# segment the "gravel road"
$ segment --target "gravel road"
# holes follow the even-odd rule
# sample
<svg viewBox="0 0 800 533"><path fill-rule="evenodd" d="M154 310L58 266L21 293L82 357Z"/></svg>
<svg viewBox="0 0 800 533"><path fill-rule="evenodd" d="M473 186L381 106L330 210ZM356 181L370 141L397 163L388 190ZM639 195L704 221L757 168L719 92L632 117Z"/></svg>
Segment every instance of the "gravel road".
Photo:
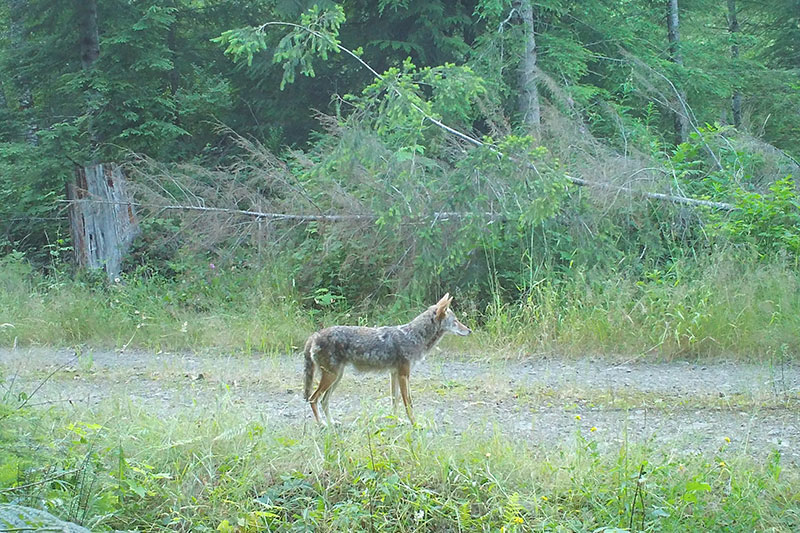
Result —
<svg viewBox="0 0 800 533"><path fill-rule="evenodd" d="M411 388L418 418L429 431L452 432L497 431L513 439L526 439L533 445L546 447L574 442L575 431L597 440L599 447L618 447L623 440L647 444L664 453L712 454L722 448L764 458L778 450L785 464L800 465L800 366L724 362L702 363L611 362L596 358L573 359L547 358L491 360L436 351L412 371ZM78 356L73 350L0 349L0 383L7 390L32 394L29 404L38 408L53 406L70 409L89 409L110 399L130 401L159 416L178 415L183 408L219 402L220 397L246 408L241 411L277 424L310 424L312 413L301 397L302 363L301 356L229 356L212 353L186 354L85 350ZM331 402L331 412L346 425L358 424L363 417L391 415L387 376L348 371Z"/></svg>

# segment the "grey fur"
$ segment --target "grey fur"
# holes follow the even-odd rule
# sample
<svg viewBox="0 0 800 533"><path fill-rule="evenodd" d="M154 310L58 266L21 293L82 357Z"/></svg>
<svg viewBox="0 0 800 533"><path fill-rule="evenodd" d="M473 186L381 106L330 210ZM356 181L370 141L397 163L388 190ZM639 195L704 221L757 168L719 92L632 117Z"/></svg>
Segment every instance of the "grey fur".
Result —
<svg viewBox="0 0 800 533"><path fill-rule="evenodd" d="M331 420L328 410L329 399L341 379L345 366L351 365L360 371L373 371L390 370L393 399L396 405L398 395L402 396L409 418L414 422L408 390L408 375L413 364L423 359L426 353L448 332L463 335L471 334L471 330L459 322L449 307L452 298L447 294L436 304L430 307L407 324L374 328L353 326L335 326L324 329L311 335L305 344L305 398L310 402L315 418L321 423L316 406L319 395L327 420ZM318 368L322 371L322 378L316 392L311 394L314 374Z"/></svg>

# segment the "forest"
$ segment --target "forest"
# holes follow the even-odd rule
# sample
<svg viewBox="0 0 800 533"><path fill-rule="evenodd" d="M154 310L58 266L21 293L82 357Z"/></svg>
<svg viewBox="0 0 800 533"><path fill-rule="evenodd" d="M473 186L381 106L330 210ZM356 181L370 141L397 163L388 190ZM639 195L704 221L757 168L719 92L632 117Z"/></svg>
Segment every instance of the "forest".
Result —
<svg viewBox="0 0 800 533"><path fill-rule="evenodd" d="M800 0L471 0L453 2L284 0L2 0L0 9L0 427L0 504L36 506L94 530L265 531L473 531L791 530L800 526L797 460L782 447L800 440L797 416L800 338ZM482 394L501 394L491 376L507 373L514 403L558 405L568 434L552 449L523 433L523 463L509 412L484 414L495 427L475 442L433 421L420 433L360 411L352 388L344 431L308 436L306 427L260 414L253 392L235 392L236 384L296 392L302 379L290 364L311 332L335 324L403 324L446 293L454 295L453 309L474 335L444 340L441 352L468 367L451 379L426 369L421 399L473 398L468 378ZM682 433L667 403L700 413L773 409L752 455L728 432L712 451L699 436L695 454L664 452L668 447L589 423L583 408L612 412L655 408ZM736 364L735 374L665 398L643 383L619 397L599 385L516 383L526 364L547 365L550 359L572 364L615 364L690 365ZM153 390L70 411L74 398L45 384L139 380L143 371L159 390L176 375L195 406L152 412ZM770 386L755 385L748 371L769 373ZM365 388L379 398L384 388L367 378ZM162 354L185 354L162 369ZM299 397L285 404L310 416ZM745 392L719 392L740 380ZM213 402L209 420L198 405Z"/></svg>

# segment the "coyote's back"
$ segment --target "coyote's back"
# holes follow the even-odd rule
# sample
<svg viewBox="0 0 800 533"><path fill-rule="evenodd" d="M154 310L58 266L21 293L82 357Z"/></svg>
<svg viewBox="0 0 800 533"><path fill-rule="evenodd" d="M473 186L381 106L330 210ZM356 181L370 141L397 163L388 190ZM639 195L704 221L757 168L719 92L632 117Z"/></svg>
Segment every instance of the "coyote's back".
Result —
<svg viewBox="0 0 800 533"><path fill-rule="evenodd" d="M466 336L472 331L460 322L449 308L452 298L447 293L442 299L407 324L375 328L352 326L333 326L314 333L307 340L304 350L305 359L304 386L305 398L309 401L316 420L321 423L316 403L320 398L327 420L331 420L328 408L330 396L342 377L345 367L349 364L362 371L390 370L393 400L396 405L398 395L402 396L409 418L414 422L408 386L408 379L411 366L418 361L448 332ZM313 379L317 369L321 370L322 377L316 391L312 395Z"/></svg>

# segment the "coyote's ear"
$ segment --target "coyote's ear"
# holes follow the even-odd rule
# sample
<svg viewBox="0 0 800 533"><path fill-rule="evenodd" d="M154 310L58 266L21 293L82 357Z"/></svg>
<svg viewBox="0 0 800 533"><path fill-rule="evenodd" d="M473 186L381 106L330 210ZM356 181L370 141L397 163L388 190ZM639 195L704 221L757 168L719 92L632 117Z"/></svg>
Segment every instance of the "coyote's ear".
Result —
<svg viewBox="0 0 800 533"><path fill-rule="evenodd" d="M447 293L437 302L435 312L435 318L440 320L444 318L446 312L453 298Z"/></svg>

